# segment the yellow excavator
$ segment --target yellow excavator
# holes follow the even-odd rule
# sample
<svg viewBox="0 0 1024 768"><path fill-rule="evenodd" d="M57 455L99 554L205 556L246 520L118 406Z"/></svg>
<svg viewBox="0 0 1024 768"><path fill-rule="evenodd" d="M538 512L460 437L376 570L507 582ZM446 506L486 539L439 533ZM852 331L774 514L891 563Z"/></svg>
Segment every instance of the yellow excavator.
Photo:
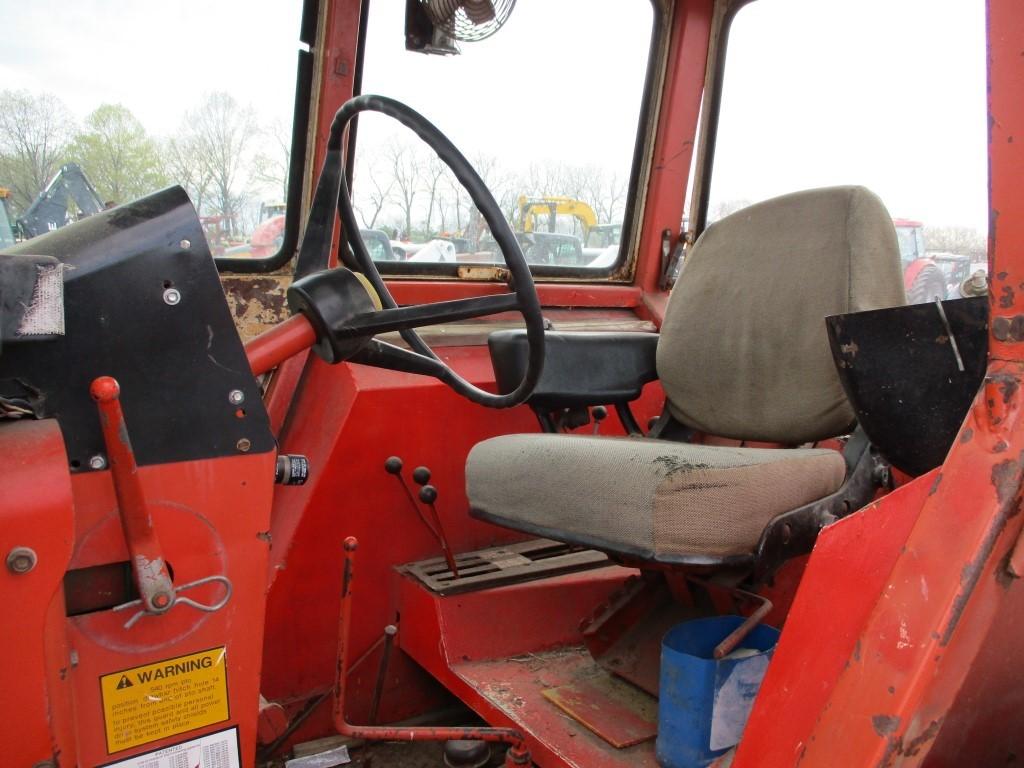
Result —
<svg viewBox="0 0 1024 768"><path fill-rule="evenodd" d="M556 223L558 215L571 216L579 223L582 230L581 240L585 240L588 233L597 223L597 218L593 209L586 202L566 197L548 196L537 198L519 196L518 203L520 230L524 232L534 232L537 217L546 215L548 219L547 232L557 232Z"/></svg>

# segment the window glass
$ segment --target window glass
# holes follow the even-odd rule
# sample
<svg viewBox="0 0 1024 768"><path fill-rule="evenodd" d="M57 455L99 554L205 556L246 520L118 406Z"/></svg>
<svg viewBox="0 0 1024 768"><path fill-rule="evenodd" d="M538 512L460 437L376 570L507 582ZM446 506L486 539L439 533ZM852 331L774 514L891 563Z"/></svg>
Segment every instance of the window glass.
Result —
<svg viewBox="0 0 1024 768"><path fill-rule="evenodd" d="M505 25L485 41L459 44L461 54L449 56L426 55L405 50L405 3L370 1L362 91L391 97L409 104L444 132L475 166L515 230L531 264L548 268L611 268L620 257L620 237L636 143L652 33L653 9L649 0L610 4L581 0L519 0ZM503 260L486 226L457 181L414 134L379 114L360 115L353 185L354 206L361 225L392 239L399 260L420 264L499 263ZM603 234L591 244L589 234L596 229ZM390 272L402 272L400 264L391 264Z"/></svg>
<svg viewBox="0 0 1024 768"><path fill-rule="evenodd" d="M945 252L964 256L966 262L984 260L987 240L987 147L984 3L874 0L760 0L743 8L735 18L730 33L708 215L709 222L755 202L796 190L839 184L862 184L879 195L895 220L904 264Z"/></svg>
<svg viewBox="0 0 1024 768"><path fill-rule="evenodd" d="M198 209L214 255L269 256L278 250L282 237L302 0L221 0L203 5L190 0L162 0L156 3L115 0L33 0L6 14L0 29L0 187L10 191L0 202L20 224L18 236L29 237L109 206L125 203L171 184L182 184ZM67 190L72 200L57 214L34 218L32 205L50 183Z"/></svg>

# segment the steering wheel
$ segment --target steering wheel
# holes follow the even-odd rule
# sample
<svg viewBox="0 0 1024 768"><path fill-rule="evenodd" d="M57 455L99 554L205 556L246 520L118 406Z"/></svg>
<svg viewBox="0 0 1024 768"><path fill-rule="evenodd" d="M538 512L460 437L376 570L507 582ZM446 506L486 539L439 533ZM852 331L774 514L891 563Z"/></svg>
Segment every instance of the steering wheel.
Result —
<svg viewBox="0 0 1024 768"><path fill-rule="evenodd" d="M332 363L344 360L396 370L434 376L471 401L494 408L514 407L528 399L541 375L544 358L544 323L540 302L530 270L518 242L495 199L468 161L444 134L419 113L398 101L377 95L362 95L349 100L338 110L331 126L324 164L312 202L288 300L293 311L303 311L317 330L316 352ZM443 161L467 191L474 205L484 218L506 261L512 292L435 303L398 307L361 238L346 182L341 149L344 130L360 112L372 111L388 115L416 133ZM520 312L525 322L529 349L527 369L516 389L504 395L484 391L457 375L412 329L426 325L463 320L512 310ZM342 249L342 262L351 267L322 271L328 263L335 222L335 209L340 216L343 232L355 261ZM374 339L373 335L397 330L411 350ZM352 270L360 272L376 293L381 305L377 307L359 287Z"/></svg>

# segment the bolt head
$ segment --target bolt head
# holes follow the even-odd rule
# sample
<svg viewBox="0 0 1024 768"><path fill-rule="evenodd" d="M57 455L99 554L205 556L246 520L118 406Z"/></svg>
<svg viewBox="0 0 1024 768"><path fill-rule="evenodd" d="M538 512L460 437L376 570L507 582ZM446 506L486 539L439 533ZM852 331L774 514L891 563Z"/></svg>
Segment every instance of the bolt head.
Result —
<svg viewBox="0 0 1024 768"><path fill-rule="evenodd" d="M97 454L89 458L89 467L94 470L102 470L106 468L107 462L103 455Z"/></svg>
<svg viewBox="0 0 1024 768"><path fill-rule="evenodd" d="M25 547L15 547L9 553L6 560L8 569L13 573L18 574L24 574L33 570L37 563L37 555L31 548Z"/></svg>
<svg viewBox="0 0 1024 768"><path fill-rule="evenodd" d="M236 446L237 450L244 453L250 450L252 445L251 441L247 438L242 438L237 441Z"/></svg>
<svg viewBox="0 0 1024 768"><path fill-rule="evenodd" d="M182 249L188 249L192 246L190 240L186 239L182 239L179 244Z"/></svg>
<svg viewBox="0 0 1024 768"><path fill-rule="evenodd" d="M167 288L163 294L163 298L166 304L173 306L179 304L181 300L181 293L175 288Z"/></svg>
<svg viewBox="0 0 1024 768"><path fill-rule="evenodd" d="M229 402L234 405L238 405L242 404L245 400L245 395L243 391L238 389L234 389L229 392L228 397Z"/></svg>

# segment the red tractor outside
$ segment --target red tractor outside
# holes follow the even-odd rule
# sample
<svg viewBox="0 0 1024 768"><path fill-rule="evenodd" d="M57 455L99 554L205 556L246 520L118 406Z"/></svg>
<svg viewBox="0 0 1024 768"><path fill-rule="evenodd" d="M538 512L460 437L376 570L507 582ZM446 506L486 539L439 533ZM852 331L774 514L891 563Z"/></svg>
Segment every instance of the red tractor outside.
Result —
<svg viewBox="0 0 1024 768"><path fill-rule="evenodd" d="M909 303L913 304L929 302L947 298L947 281L943 271L935 260L926 255L923 226L922 222L905 219L894 219L898 239L904 278L904 285Z"/></svg>

